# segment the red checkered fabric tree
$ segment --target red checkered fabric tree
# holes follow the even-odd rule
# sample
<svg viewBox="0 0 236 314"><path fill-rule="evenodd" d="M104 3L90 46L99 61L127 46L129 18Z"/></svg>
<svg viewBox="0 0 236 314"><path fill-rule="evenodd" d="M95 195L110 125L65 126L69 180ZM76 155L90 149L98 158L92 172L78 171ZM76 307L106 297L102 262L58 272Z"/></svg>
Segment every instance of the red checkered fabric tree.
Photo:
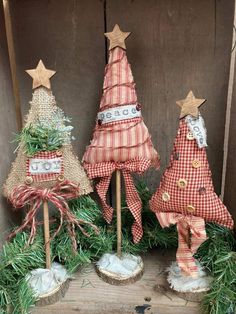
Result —
<svg viewBox="0 0 236 314"><path fill-rule="evenodd" d="M137 100L134 81L130 65L127 60L125 43L124 41L130 33L122 32L117 24L112 32L104 34L110 39L110 51L109 60L105 70L105 75L103 89L103 93L100 104L100 109L97 117L97 121L92 140L85 153L83 158L84 164L90 178L101 178L96 187L102 203L104 211L104 217L109 224L112 218L113 208L106 203L106 195L111 179L112 173L117 170L121 170L125 183L127 204L134 217L135 221L132 230L134 242L138 242L142 237L141 206L141 201L136 191L130 174L135 172L141 174L151 166L159 167L159 160L158 155L152 144L150 135L141 115L141 107Z"/></svg>
<svg viewBox="0 0 236 314"><path fill-rule="evenodd" d="M203 119L199 112L198 107L204 103L205 99L196 99L191 91L190 91L186 98L177 102L181 109L179 129L174 143L174 147L171 156L170 163L163 175L160 185L150 202L151 210L155 212L158 219L163 228L176 223L179 237L179 247L177 253L177 261L181 269L185 272L194 276L197 274L197 267L194 260L193 255L202 242L206 240L205 222L213 222L231 228L233 227L233 221L227 209L216 194L215 194L206 153L206 132ZM191 234L191 241L189 238L189 231Z"/></svg>

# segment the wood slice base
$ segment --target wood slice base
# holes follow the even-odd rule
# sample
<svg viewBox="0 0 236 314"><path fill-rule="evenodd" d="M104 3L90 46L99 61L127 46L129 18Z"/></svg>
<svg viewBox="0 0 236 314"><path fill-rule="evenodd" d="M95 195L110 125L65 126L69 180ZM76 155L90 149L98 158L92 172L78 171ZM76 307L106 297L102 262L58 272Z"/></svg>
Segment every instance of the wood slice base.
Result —
<svg viewBox="0 0 236 314"><path fill-rule="evenodd" d="M209 289L213 278L203 269L201 265L197 261L198 270L198 274L196 277L192 277L189 275L187 275L181 270L176 262L173 262L167 269L168 273L167 280L170 286L170 290L171 290L179 297L188 301L198 302L201 301L204 296Z"/></svg>
<svg viewBox="0 0 236 314"><path fill-rule="evenodd" d="M106 282L112 285L126 285L134 283L142 277L144 270L144 265L142 260L140 256L139 258L138 256L139 262L136 267L135 267L130 274L123 274L118 272L112 271L108 269L104 269L104 267L99 267L99 263L95 264L95 268L96 272L101 279Z"/></svg>
<svg viewBox="0 0 236 314"><path fill-rule="evenodd" d="M170 287L167 281L166 280L166 285L158 285L158 284L154 286L154 291L155 291L162 294L171 293L173 293L180 298L185 300L187 301L196 302L200 302L207 293L207 291L195 292L179 292L175 290Z"/></svg>
<svg viewBox="0 0 236 314"><path fill-rule="evenodd" d="M187 301L198 302L200 302L207 293L206 291L202 292L204 291L197 292L199 291L191 292L184 292L186 293L176 291L171 289L177 296Z"/></svg>
<svg viewBox="0 0 236 314"><path fill-rule="evenodd" d="M49 293L47 294L45 294L39 297L35 304L37 305L35 306L42 306L49 305L53 304L57 302L64 297L69 287L70 280L69 277L66 281L58 285L58 287Z"/></svg>

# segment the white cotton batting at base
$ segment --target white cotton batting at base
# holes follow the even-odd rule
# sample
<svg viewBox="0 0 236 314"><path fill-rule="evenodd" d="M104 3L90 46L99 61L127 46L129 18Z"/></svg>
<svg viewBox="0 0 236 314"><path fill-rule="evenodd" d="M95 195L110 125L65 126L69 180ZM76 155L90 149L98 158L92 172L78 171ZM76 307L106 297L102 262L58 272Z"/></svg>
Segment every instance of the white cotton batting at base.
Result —
<svg viewBox="0 0 236 314"><path fill-rule="evenodd" d="M134 274L139 272L143 268L143 264L142 260L140 256L136 256L129 254L123 254L121 258L120 258L115 254L105 253L102 257L97 263L97 267L98 267L100 271L111 273L115 276L117 275L119 277L123 278L127 278L134 275Z"/></svg>
<svg viewBox="0 0 236 314"><path fill-rule="evenodd" d="M196 263L198 267L198 276L195 278L183 274L183 273L176 262L172 262L172 263L166 270L168 273L167 279L172 289L177 291L180 292L201 292L209 290L210 284L211 283L213 278L207 274L207 273L200 264L201 263L197 262Z"/></svg>
<svg viewBox="0 0 236 314"><path fill-rule="evenodd" d="M35 293L37 297L41 297L54 291L61 286L61 284L65 282L69 277L69 276L66 270L61 264L57 263L53 262L55 263L52 263L51 269L46 269L40 268L33 270L27 275L26 279L28 283L32 289Z"/></svg>

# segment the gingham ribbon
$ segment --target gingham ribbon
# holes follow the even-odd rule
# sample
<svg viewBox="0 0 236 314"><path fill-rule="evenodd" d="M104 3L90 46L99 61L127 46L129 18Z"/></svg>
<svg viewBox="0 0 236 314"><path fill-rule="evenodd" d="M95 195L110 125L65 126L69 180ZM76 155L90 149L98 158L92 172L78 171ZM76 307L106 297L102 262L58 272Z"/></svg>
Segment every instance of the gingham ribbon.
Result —
<svg viewBox="0 0 236 314"><path fill-rule="evenodd" d="M142 223L141 211L142 207L142 203L140 198L135 188L133 180L131 174L133 172L142 173L150 167L151 161L143 158L139 158L124 162L106 162L95 164L84 164L84 166L87 170L90 177L91 178L101 177L101 179L96 186L97 191L102 203L103 209L103 215L105 220L110 224L112 219L114 209L106 203L106 196L113 172L118 169L122 171L125 183L126 197L127 204L135 220L132 226L132 231L133 239L134 243L138 243L141 239L143 234Z"/></svg>
<svg viewBox="0 0 236 314"><path fill-rule="evenodd" d="M157 212L156 215L162 227L167 227L172 224L177 224L178 238L178 248L176 256L177 261L179 266L184 272L193 277L196 277L198 274L198 268L196 264L195 260L193 256L197 251L199 247L207 238L205 228L205 222L203 218L194 216L185 216L181 214L175 213L161 212ZM191 239L189 238L191 233Z"/></svg>
<svg viewBox="0 0 236 314"><path fill-rule="evenodd" d="M50 201L59 210L60 216L60 224L53 236L54 238L58 233L62 226L63 220L65 219L68 225L68 230L72 240L74 250L77 250L77 245L75 231L75 226L78 226L81 231L84 235L88 236L87 232L84 229L80 224L86 224L91 226L98 233L98 228L90 222L85 221L81 219L77 219L73 213L71 212L66 200L78 197L78 186L69 181L65 181L58 184L54 187L50 189L32 187L25 185L21 185L14 189L11 195L10 200L15 208L21 208L29 204L31 207L27 213L22 225L15 229L8 237L8 240L31 224L31 231L29 239L28 244L32 243L35 237L36 231L36 214L41 204L45 201Z"/></svg>

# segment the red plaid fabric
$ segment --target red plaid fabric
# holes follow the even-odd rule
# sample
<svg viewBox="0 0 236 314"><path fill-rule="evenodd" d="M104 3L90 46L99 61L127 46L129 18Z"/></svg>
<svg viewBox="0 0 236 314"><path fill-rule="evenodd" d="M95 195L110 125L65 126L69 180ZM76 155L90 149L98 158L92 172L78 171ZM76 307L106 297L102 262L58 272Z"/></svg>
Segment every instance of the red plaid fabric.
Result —
<svg viewBox="0 0 236 314"><path fill-rule="evenodd" d="M162 227L167 227L173 224L177 224L178 238L178 248L176 256L179 267L187 274L197 278L198 274L198 267L193 256L197 251L199 247L207 238L205 228L205 223L204 219L200 217L190 216L186 216L181 214L173 213L157 212L156 215ZM191 239L189 238L191 233Z"/></svg>
<svg viewBox="0 0 236 314"><path fill-rule="evenodd" d="M109 162L96 164L89 164L85 163L84 166L88 173L88 174L91 179L99 177L102 177L100 181L96 186L99 197L100 197L103 208L103 215L105 220L109 223L111 222L113 214L113 208L106 203L106 196L107 192L113 172L117 169L122 170L123 175L125 184L127 205L131 212L135 220L135 221L132 227L133 241L136 243L140 241L142 237L143 233L142 226L142 220L141 215L142 203L138 194L135 188L131 175L132 172L136 172L140 174L149 168L151 161L143 158L136 158L136 159L122 163Z"/></svg>
<svg viewBox="0 0 236 314"><path fill-rule="evenodd" d="M189 132L189 130L183 118L180 123L180 125L177 136L175 140L174 147L171 157L170 163L163 176L160 185L150 202L151 209L155 212L173 212L180 213L186 216L194 216L203 218L205 221L212 222L222 225L229 228L233 228L233 220L227 209L216 194L215 194L205 148L199 149L195 139L191 140L186 137ZM187 182L185 189L178 186L178 180L183 179ZM194 168L193 161L197 161L199 166ZM187 206L192 205L192 210L191 212ZM168 193L169 197L166 199L164 193Z"/></svg>
<svg viewBox="0 0 236 314"><path fill-rule="evenodd" d="M36 154L31 158L27 158L26 165L26 170L27 176L31 176L35 182L53 181L57 179L58 175L63 175L64 173L64 167L63 160L63 156L58 156L58 152L56 151L43 151ZM44 160L49 159L53 159L56 158L61 160L61 172L59 173L42 173L34 174L30 173L30 169L29 168L31 159L40 159Z"/></svg>

